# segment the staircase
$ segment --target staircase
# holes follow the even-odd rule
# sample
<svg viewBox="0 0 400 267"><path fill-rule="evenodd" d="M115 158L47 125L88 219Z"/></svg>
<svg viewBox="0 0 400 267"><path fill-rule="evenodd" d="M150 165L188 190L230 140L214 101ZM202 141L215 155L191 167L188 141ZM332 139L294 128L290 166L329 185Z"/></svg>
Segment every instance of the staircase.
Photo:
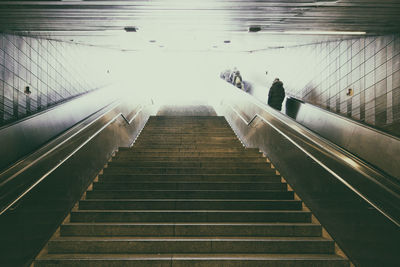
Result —
<svg viewBox="0 0 400 267"><path fill-rule="evenodd" d="M34 262L34 266L216 266L349 266L348 260L336 255L333 240L322 237L322 226L311 222L311 212L303 210L301 201L295 200L293 191L289 191L286 185L257 150L243 147L224 118L215 116L189 117L158 116L151 117L132 148L121 148L76 207Z"/></svg>

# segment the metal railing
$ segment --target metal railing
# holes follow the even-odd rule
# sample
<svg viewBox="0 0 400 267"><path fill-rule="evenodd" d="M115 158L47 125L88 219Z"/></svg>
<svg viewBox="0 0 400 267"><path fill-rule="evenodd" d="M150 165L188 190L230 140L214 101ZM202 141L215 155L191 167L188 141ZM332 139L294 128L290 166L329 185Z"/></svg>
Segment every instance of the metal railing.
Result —
<svg viewBox="0 0 400 267"><path fill-rule="evenodd" d="M131 124L144 109L141 105L131 118L126 118L122 112L118 112L118 108L122 103L119 101L115 101L69 130L61 136L42 147L37 151L4 171L0 175L0 216L14 206L27 194L37 186L67 160L75 155L79 150L120 117L124 120L127 125Z"/></svg>

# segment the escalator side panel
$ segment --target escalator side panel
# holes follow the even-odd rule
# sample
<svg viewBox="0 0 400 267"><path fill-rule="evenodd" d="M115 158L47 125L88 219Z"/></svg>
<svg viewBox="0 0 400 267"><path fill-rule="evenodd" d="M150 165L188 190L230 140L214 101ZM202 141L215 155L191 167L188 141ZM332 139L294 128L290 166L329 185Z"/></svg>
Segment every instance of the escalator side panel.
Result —
<svg viewBox="0 0 400 267"><path fill-rule="evenodd" d="M51 236L67 214L108 160L117 147L130 145L146 123L151 111L147 109L143 109L131 124L127 124L126 120L121 116L111 123L76 153L38 185L13 207L0 216L0 266L28 266L33 259Z"/></svg>
<svg viewBox="0 0 400 267"><path fill-rule="evenodd" d="M397 160L400 154L400 139L348 119L311 105L302 103L289 97L286 102L286 114L304 126L330 141L379 168L396 178L400 182L400 166Z"/></svg>
<svg viewBox="0 0 400 267"><path fill-rule="evenodd" d="M400 233L399 228L366 202L358 195L352 191L329 172L318 164L314 160L286 138L273 127L258 118L252 120L254 114L259 113L267 116L260 108L248 103L237 101L233 107L237 110L243 111L239 114L232 107L231 103L222 105L219 115L224 115L243 143L248 147L257 147L265 153L300 197L312 211L356 266L395 266L398 262L398 248L397 244L400 239ZM248 125L245 121L252 122ZM293 140L296 136L290 136ZM340 171L347 171L347 169L339 170Z"/></svg>

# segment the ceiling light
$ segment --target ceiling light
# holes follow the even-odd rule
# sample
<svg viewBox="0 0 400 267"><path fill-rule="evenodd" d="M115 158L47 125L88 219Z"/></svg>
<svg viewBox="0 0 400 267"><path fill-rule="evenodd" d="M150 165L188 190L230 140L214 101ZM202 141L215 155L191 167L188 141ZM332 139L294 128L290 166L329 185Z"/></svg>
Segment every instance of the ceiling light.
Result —
<svg viewBox="0 0 400 267"><path fill-rule="evenodd" d="M127 32L137 32L138 28L137 28L133 26L126 26L128 27L124 27L124 30Z"/></svg>
<svg viewBox="0 0 400 267"><path fill-rule="evenodd" d="M155 40L149 40L150 43L155 43L157 41Z"/></svg>
<svg viewBox="0 0 400 267"><path fill-rule="evenodd" d="M259 26L250 26L249 28L249 32L257 32L261 31L261 27Z"/></svg>
<svg viewBox="0 0 400 267"><path fill-rule="evenodd" d="M232 42L229 40L225 40L224 43L228 44L228 43Z"/></svg>

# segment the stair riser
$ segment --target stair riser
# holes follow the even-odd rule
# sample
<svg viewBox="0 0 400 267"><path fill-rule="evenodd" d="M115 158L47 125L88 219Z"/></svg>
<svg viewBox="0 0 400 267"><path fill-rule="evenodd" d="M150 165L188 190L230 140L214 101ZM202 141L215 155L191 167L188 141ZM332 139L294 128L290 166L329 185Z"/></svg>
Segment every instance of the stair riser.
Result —
<svg viewBox="0 0 400 267"><path fill-rule="evenodd" d="M168 199L238 199L277 199L275 200L287 199L285 200L293 199L293 192L275 191L267 191L263 192L255 191L189 191L145 191L121 191L88 191L86 195L86 199L159 199L163 198Z"/></svg>
<svg viewBox="0 0 400 267"><path fill-rule="evenodd" d="M272 259L259 260L249 259L246 256L242 259L230 259L228 258L219 260L207 259L206 258L202 259L174 259L168 258L163 260L147 259L144 257L140 260L121 259L117 260L110 259L104 260L97 260L93 259L87 260L72 259L68 260L40 260L35 263L35 267L60 267L58 266L68 267L148 267L217 267L266 267L264 266L273 267L349 267L349 263L343 260L326 260L320 259L316 260L312 259L286 259L283 257L272 257Z"/></svg>
<svg viewBox="0 0 400 267"><path fill-rule="evenodd" d="M187 200L177 201L162 200L156 201L116 201L86 200L79 201L79 209L82 210L301 210L302 206L300 201L270 201L272 202L264 201L229 201L213 201L215 200L207 201L197 200L191 201Z"/></svg>
<svg viewBox="0 0 400 267"><path fill-rule="evenodd" d="M230 124L224 123L217 122L213 123L209 124L211 125L205 124L201 124L197 125L191 124L176 125L172 122L171 126L167 125L157 124L152 125L152 123L145 126L144 129L150 130L154 129L158 129L173 130L188 129L205 130L209 131L224 130L226 131L227 129L232 131L229 125ZM165 132L158 132L155 134L162 134Z"/></svg>
<svg viewBox="0 0 400 267"><path fill-rule="evenodd" d="M261 175L253 175L255 176L241 175L230 176L228 175L196 175L144 175L146 174L138 175L105 175L99 175L99 181L118 181L122 182L131 181L138 182L142 181L147 182L203 182L261 182L280 182L281 180L280 176L274 175L267 176Z"/></svg>
<svg viewBox="0 0 400 267"><path fill-rule="evenodd" d="M334 249L333 242L327 241L260 241L256 240L236 241L231 240L225 241L221 240L205 241L174 240L162 241L108 241L58 241L54 240L49 242L49 253L140 253L216 253L313 253L318 254L333 253Z"/></svg>
<svg viewBox="0 0 400 267"><path fill-rule="evenodd" d="M150 150L169 149L173 151L180 151L184 149L187 150L194 150L205 151L212 150L210 151L216 150L216 151L220 150L225 151L223 150L231 151L236 150L240 150L238 151L245 149L243 145L241 143L229 144L199 144L193 143L189 144L172 144L168 143L168 144L164 143L164 144L160 143L146 144L136 143L131 147L134 149L146 149Z"/></svg>
<svg viewBox="0 0 400 267"><path fill-rule="evenodd" d="M263 212L255 213L250 211L248 212L228 212L230 211L218 212L205 211L203 212L189 211L185 212L179 211L167 211L163 212L159 211L155 211L119 212L110 212L106 211L102 212L96 211L83 211L79 212L71 212L71 222L122 222L126 223L131 222L264 222L294 222L309 223L311 217L309 213L305 212Z"/></svg>
<svg viewBox="0 0 400 267"><path fill-rule="evenodd" d="M119 153L114 157L113 156L113 161L118 160L138 160L149 161L147 160L156 161L209 161L213 161L214 159L222 161L235 161L243 162L247 161L260 160L265 161L265 158L261 157L261 153L254 153L250 155L245 155L238 153L234 154L234 153L225 154L227 153L173 153L132 153L123 154Z"/></svg>
<svg viewBox="0 0 400 267"><path fill-rule="evenodd" d="M163 237L188 237L205 236L222 237L226 236L239 237L289 237L321 237L321 227L317 226L297 226L293 225L285 226L272 225L266 226L242 225L244 226L226 225L164 225L160 224L156 225L79 225L70 224L66 225L62 225L60 230L61 236L116 236Z"/></svg>
<svg viewBox="0 0 400 267"><path fill-rule="evenodd" d="M146 136L159 137L159 138L172 136L179 137L181 136L186 137L190 137L197 138L202 136L215 137L236 137L233 133L228 131L228 130L206 131L202 130L204 131L199 130L195 131L188 131L184 129L179 131L175 131L170 129L166 130L160 129L144 129L140 134L140 136ZM158 134L158 133L162 131L162 134Z"/></svg>
<svg viewBox="0 0 400 267"><path fill-rule="evenodd" d="M175 168L131 168L115 167L110 168L105 168L103 171L104 174L129 174L133 175L138 174L267 174L271 175L275 173L275 171L271 169L267 168L263 169L232 169L204 168L181 168L183 169Z"/></svg>
<svg viewBox="0 0 400 267"><path fill-rule="evenodd" d="M142 147L165 146L173 147L174 146L183 147L190 146L194 146L217 147L227 147L225 146L243 147L242 143L236 140L237 141L228 141L230 140L225 141L221 140L221 141L206 140L202 141L194 140L162 140L158 139L150 140L143 140L139 139L137 140L136 140L133 146Z"/></svg>
<svg viewBox="0 0 400 267"><path fill-rule="evenodd" d="M93 190L108 190L106 189L115 190L278 190L283 191L287 190L287 185L283 183L229 183L165 183L93 183Z"/></svg>
<svg viewBox="0 0 400 267"><path fill-rule="evenodd" d="M130 163L134 163L155 164L162 163L166 164L171 163L175 164L178 163L193 163L206 164L210 163L221 164L238 164L257 163L261 163L268 164L265 158L252 157L248 158L232 157L221 158L213 157L130 157L120 157L116 156L112 158L112 162Z"/></svg>
<svg viewBox="0 0 400 267"><path fill-rule="evenodd" d="M118 152L117 156L122 157L127 157L142 156L146 155L150 157L156 157L160 156L167 157L184 157L188 156L193 157L219 157L223 158L230 157L230 158L234 157L238 157L242 158L247 157L261 157L261 152L253 150L228 151L200 151L178 152L172 153L172 151L165 150L160 152L158 152L153 149L136 149L128 148L130 149Z"/></svg>
<svg viewBox="0 0 400 267"><path fill-rule="evenodd" d="M232 136L233 137L200 137L192 138L194 137L174 136L161 138L157 138L157 136L141 136L136 139L135 145L136 144L148 144L150 145L155 143L162 144L218 144L241 144L241 142L236 138Z"/></svg>
<svg viewBox="0 0 400 267"><path fill-rule="evenodd" d="M211 144L179 144L175 145L167 144L153 144L149 145L147 144L143 145L139 144L134 144L132 149L146 149L150 150L150 149L154 150L167 149L173 151L192 150L196 151L219 150L225 150L229 151L236 150L241 150L244 148L242 144L228 144L230 145L222 144L215 144L217 145Z"/></svg>
<svg viewBox="0 0 400 267"><path fill-rule="evenodd" d="M209 168L213 169L220 168L231 168L236 169L240 168L247 169L256 169L260 168L264 170L265 169L271 171L270 165L265 162L255 163L245 162L247 163L233 162L138 162L130 161L132 162L126 161L112 161L108 163L108 168L115 167L124 168L162 168L160 167L169 168Z"/></svg>
<svg viewBox="0 0 400 267"><path fill-rule="evenodd" d="M240 146L234 147L201 147L201 146L194 148L188 148L180 147L172 146L174 147L160 148L148 148L142 147L132 148L130 148L135 150L130 151L124 151L125 153L127 152L136 154L145 152L150 153L148 152L155 153L161 153L166 152L172 155L174 154L183 153L208 153L206 154L215 153L241 153L244 155L248 153L256 153L252 151L248 152L247 152L244 147Z"/></svg>
<svg viewBox="0 0 400 267"><path fill-rule="evenodd" d="M240 147L240 148L232 150L233 151L225 151L225 149L215 149L216 153L215 151L214 153L212 149L208 149L204 151L200 151L196 152L194 152L200 155L205 155L209 156L214 154L213 153L224 156L225 157L229 157L234 154L239 155L261 155L261 152L257 149ZM130 147L122 147L118 148L118 154L121 155L132 154L136 154L144 152L155 152L155 149L138 148L134 149ZM169 150L164 149L164 153L168 152L172 152ZM179 147L175 149L179 150Z"/></svg>

